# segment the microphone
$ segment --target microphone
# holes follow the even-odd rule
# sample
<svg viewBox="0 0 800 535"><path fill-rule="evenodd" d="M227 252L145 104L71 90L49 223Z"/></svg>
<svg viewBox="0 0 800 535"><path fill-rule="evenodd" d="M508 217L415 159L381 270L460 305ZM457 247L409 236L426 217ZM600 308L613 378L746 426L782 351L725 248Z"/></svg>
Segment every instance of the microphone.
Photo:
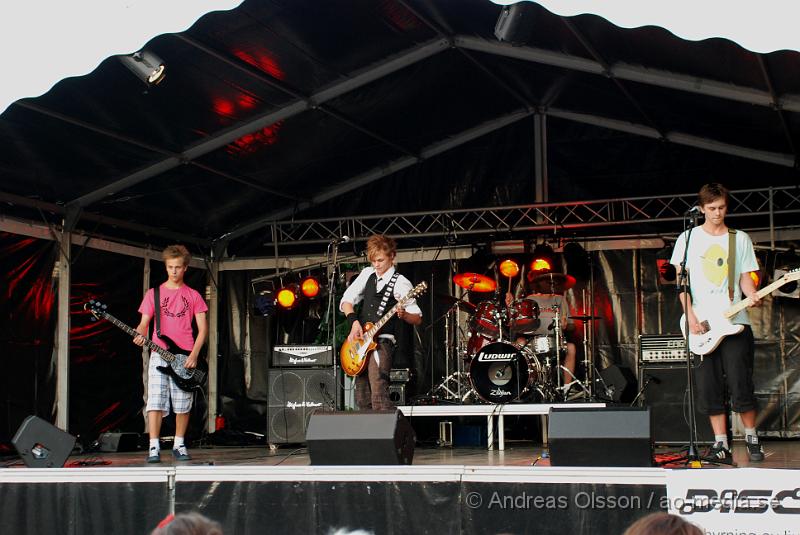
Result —
<svg viewBox="0 0 800 535"><path fill-rule="evenodd" d="M335 244L339 244L346 243L350 242L350 237L346 235L342 235L341 237L332 239L331 243Z"/></svg>
<svg viewBox="0 0 800 535"><path fill-rule="evenodd" d="M693 216L699 216L700 214L700 207L696 205L687 210L684 215Z"/></svg>
<svg viewBox="0 0 800 535"><path fill-rule="evenodd" d="M511 363L509 360L500 370L499 370L495 372L495 379L500 379L504 377L506 371L509 367Z"/></svg>
<svg viewBox="0 0 800 535"><path fill-rule="evenodd" d="M647 381L651 381L656 384L660 384L661 382L662 381L658 378L647 374L645 376L647 380Z"/></svg>

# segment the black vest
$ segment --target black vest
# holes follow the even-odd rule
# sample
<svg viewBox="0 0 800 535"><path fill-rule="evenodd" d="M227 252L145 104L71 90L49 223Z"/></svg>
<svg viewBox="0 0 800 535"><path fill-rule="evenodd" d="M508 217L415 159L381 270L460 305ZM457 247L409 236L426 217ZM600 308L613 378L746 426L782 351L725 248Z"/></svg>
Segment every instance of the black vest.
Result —
<svg viewBox="0 0 800 535"><path fill-rule="evenodd" d="M377 321L397 304L393 291L389 296L386 306L383 310L382 314L378 315L378 309L380 305L385 287L379 292L377 290L377 277L374 272L368 279L364 291L364 298L361 310L360 309L359 319L362 325L366 322L374 323ZM381 329L378 334L396 334L398 320L395 314Z"/></svg>

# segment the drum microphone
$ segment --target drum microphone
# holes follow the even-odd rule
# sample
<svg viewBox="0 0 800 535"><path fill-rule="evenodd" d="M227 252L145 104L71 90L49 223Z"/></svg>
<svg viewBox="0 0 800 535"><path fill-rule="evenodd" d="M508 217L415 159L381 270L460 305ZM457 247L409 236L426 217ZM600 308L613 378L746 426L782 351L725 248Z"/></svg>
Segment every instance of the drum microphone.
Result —
<svg viewBox="0 0 800 535"><path fill-rule="evenodd" d="M505 372L509 365L509 363L506 363L503 367L502 369L498 370L495 374L495 379L498 379L502 378Z"/></svg>
<svg viewBox="0 0 800 535"><path fill-rule="evenodd" d="M338 244L347 243L350 241L350 237L347 235L343 235L339 238L335 238L331 240L332 245L333 244Z"/></svg>

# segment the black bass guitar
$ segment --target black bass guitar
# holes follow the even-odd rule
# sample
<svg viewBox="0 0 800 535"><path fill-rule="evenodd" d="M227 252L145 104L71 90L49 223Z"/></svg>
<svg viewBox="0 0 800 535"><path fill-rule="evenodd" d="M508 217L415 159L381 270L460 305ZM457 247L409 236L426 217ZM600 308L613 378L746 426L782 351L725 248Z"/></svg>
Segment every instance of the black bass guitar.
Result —
<svg viewBox="0 0 800 535"><path fill-rule="evenodd" d="M159 371L172 377L176 385L181 389L188 392L202 389L208 375L208 365L202 356L198 357L196 367L192 369L185 369L185 363L190 352L178 346L166 336L159 336L168 346L167 350L145 337L145 346L152 351L157 352L170 366L156 366ZM103 319L107 320L133 337L139 336L138 332L106 311L106 305L91 299L83 308L90 311L97 320Z"/></svg>

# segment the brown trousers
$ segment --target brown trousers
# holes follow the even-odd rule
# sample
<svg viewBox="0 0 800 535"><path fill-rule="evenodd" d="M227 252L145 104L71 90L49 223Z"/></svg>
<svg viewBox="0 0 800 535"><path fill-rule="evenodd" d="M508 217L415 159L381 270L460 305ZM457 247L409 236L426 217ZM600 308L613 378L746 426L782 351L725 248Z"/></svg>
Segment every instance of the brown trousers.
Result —
<svg viewBox="0 0 800 535"><path fill-rule="evenodd" d="M377 348L380 358L379 365L375 360L374 351L370 353L366 372L357 377L355 383L355 400L359 410L392 410L394 406L389 397L389 375L392 365L392 358L394 350L394 343L384 339L379 339Z"/></svg>

